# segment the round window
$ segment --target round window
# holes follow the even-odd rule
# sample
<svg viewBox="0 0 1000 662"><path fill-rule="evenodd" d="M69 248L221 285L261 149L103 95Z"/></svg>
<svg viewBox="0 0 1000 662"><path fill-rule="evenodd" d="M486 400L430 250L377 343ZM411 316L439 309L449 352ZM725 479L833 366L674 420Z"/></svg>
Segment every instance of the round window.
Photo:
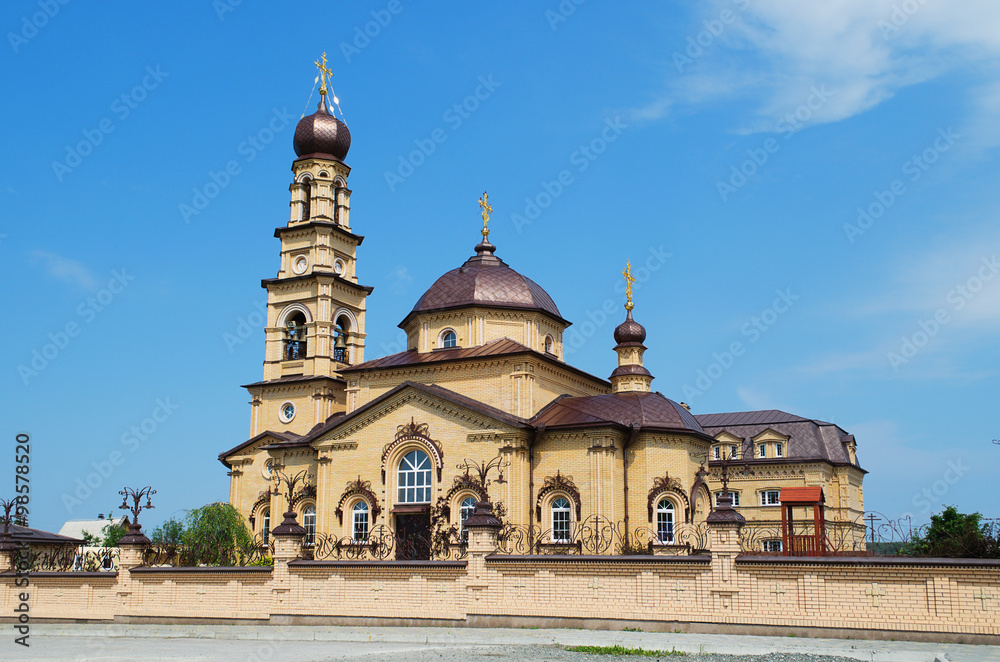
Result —
<svg viewBox="0 0 1000 662"><path fill-rule="evenodd" d="M279 417L281 421L286 423L290 422L294 419L296 412L295 404L289 401L282 404L279 411Z"/></svg>

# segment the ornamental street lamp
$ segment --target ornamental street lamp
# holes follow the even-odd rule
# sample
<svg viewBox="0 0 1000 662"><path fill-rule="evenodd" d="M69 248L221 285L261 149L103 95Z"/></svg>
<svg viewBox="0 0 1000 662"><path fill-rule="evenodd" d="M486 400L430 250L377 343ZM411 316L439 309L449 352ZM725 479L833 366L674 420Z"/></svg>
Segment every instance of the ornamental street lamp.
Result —
<svg viewBox="0 0 1000 662"><path fill-rule="evenodd" d="M119 540L119 545L148 545L152 542L141 531L141 527L138 522L138 517L142 510L154 508L150 499L156 492L149 485L138 490L126 486L119 493L123 498L123 504L118 508L132 512L128 534ZM132 505L127 504L131 497ZM147 503L142 504L143 497Z"/></svg>

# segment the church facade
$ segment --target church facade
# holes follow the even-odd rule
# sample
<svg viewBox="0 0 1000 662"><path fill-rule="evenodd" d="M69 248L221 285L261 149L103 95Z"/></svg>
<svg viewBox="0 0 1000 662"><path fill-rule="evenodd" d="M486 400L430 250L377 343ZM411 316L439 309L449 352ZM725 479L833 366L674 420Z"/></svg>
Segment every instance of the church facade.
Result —
<svg viewBox="0 0 1000 662"><path fill-rule="evenodd" d="M331 112L323 85L318 111L300 120L295 132L289 222L274 231L281 244L278 276L261 281L268 294L263 379L245 386L251 395L250 438L218 456L230 474L230 500L264 542L287 508L286 495L274 489L277 477L302 476L289 501L310 542L322 537L363 544L379 526L402 540L425 539L433 525L459 531L476 502L485 498L497 505L509 525L538 530L542 542L557 547L573 542L584 522L608 521L627 536L645 530L649 544L666 549L689 543L681 533L702 523L715 506L726 476L736 509L750 522L781 523L780 490L786 487L821 486L829 525L856 521L863 513L862 478L854 437L833 424L774 411L698 414L651 389L652 376L643 364L647 331L634 319L630 287L621 325L613 332L617 362L608 379L592 375L564 361L563 334L570 325L543 287L506 265L489 239L487 197L481 199L484 228L473 255L435 281L399 324L407 336L407 351L367 361L365 354L365 312L372 289L359 280L358 256L364 237L352 231L348 157L351 140L347 126ZM399 555L425 559L433 553L427 545L411 545ZM762 540L765 551L779 551L781 542Z"/></svg>

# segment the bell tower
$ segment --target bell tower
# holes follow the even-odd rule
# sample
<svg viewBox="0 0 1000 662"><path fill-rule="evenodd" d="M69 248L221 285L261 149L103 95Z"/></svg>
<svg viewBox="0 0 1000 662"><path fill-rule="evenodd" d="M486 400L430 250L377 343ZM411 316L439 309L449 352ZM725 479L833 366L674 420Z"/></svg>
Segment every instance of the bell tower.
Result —
<svg viewBox="0 0 1000 662"><path fill-rule="evenodd" d="M366 296L374 289L359 284L356 267L357 249L365 238L351 232L349 174L351 169L345 161L352 140L346 124L335 116L328 98L326 55L317 65L322 81L317 111L299 120L292 143L297 157L291 166L293 177L290 186L290 217L287 225L276 229L273 235L281 241L279 270L276 277L262 280L261 285L268 291L267 316L263 381L245 386L251 393L251 437L267 430L301 435L345 407L345 382L339 370L364 361Z"/></svg>

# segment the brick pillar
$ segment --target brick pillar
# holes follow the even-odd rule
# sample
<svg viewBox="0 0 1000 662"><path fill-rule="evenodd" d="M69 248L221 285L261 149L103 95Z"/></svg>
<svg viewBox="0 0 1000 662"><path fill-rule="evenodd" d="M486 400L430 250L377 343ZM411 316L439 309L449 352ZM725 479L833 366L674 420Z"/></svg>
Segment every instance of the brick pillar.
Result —
<svg viewBox="0 0 1000 662"><path fill-rule="evenodd" d="M143 557L151 542L141 531L141 526L137 523L132 523L127 534L119 540L119 566L116 593L117 600L114 607L115 615L131 615L133 604L134 582L131 574L131 570L144 564Z"/></svg>
<svg viewBox="0 0 1000 662"><path fill-rule="evenodd" d="M0 532L0 572L5 572L14 569L15 559L20 548L18 544L13 540L8 530Z"/></svg>
<svg viewBox="0 0 1000 662"><path fill-rule="evenodd" d="M492 505L486 499L478 502L473 514L469 516L464 525L468 535L468 544L467 589L474 602L482 599L483 593L489 587L484 557L497 551L497 536L502 526L500 520L493 515Z"/></svg>
<svg viewBox="0 0 1000 662"><path fill-rule="evenodd" d="M731 496L727 491L719 496L719 506L705 519L709 529L709 542L712 559L711 564L712 568L709 605L718 613L730 613L738 608L739 589L735 572L735 559L741 552L739 536L746 519L732 508Z"/></svg>
<svg viewBox="0 0 1000 662"><path fill-rule="evenodd" d="M271 581L273 602L272 613L283 613L290 598L289 594L291 589L288 563L300 557L303 544L307 531L296 522L297 515L294 511L290 510L285 513L283 522L271 532L274 543L272 582Z"/></svg>

